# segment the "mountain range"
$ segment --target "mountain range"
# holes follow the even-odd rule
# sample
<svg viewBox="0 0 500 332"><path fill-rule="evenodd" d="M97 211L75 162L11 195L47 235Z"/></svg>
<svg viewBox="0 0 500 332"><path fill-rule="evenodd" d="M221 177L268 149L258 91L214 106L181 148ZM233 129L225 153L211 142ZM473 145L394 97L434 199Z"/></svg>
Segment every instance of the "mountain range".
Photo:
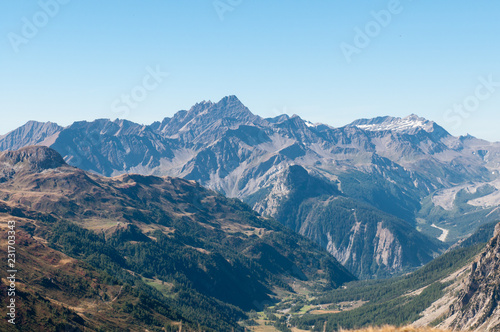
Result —
<svg viewBox="0 0 500 332"><path fill-rule="evenodd" d="M46 147L29 147L0 154L0 217L2 232L14 229L16 235L17 297L17 325L27 330L47 331L60 330L91 331L138 330L175 331L184 323L184 331L218 331L243 330L238 321L245 318L247 312L280 302L283 298L312 292L332 289L356 278L316 244L273 220L260 216L239 200L227 198L218 193L204 188L194 181L175 178L124 174L109 178L89 173L68 165L56 151ZM1 304L7 306L7 273L4 268L0 273L2 278ZM1 251L7 258L7 237L1 240ZM0 324L4 332L13 327L4 318Z"/></svg>
<svg viewBox="0 0 500 332"><path fill-rule="evenodd" d="M216 102L203 102L150 125L141 125L125 120L102 119L91 122L76 122L66 127L51 123L30 122L0 138L0 150L13 150L32 145L48 146L60 153L68 164L96 174L111 176L134 173L148 175L177 177L195 181L226 196L241 199L262 215L274 218L291 229L316 241L360 278L382 277L413 269L430 261L451 245L467 237L481 224L500 219L500 182L498 175L500 164L500 143L492 143L469 136L454 137L436 123L413 115L404 118L384 117L358 120L344 127L336 128L323 124L313 124L296 116L281 115L274 118L262 118L253 114L233 95Z"/></svg>

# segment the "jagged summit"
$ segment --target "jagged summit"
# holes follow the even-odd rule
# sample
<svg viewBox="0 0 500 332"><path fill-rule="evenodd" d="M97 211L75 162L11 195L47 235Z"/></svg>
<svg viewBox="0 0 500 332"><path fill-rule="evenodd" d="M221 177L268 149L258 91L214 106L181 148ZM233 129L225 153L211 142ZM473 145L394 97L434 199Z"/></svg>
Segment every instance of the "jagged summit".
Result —
<svg viewBox="0 0 500 332"><path fill-rule="evenodd" d="M196 104L187 111L182 111L178 112L169 120L165 119L161 125L160 130L164 134L172 136L188 132L192 133L196 137L202 134L207 128L236 127L242 124L258 124L264 122L261 118L255 115L245 106L241 102L236 96L226 96L216 103L209 101L204 101Z"/></svg>
<svg viewBox="0 0 500 332"><path fill-rule="evenodd" d="M211 101L204 101L197 103L188 110L178 114L182 117L189 118L196 116L208 114L213 113L226 117L238 117L244 116L253 115L243 104L236 96L232 95L230 96L223 97L220 101L215 103ZM178 115L176 114L174 118Z"/></svg>
<svg viewBox="0 0 500 332"><path fill-rule="evenodd" d="M213 115L222 117L231 118L247 121L250 120L254 120L260 117L255 115L234 95L223 97L219 102L215 103L210 102L203 104L206 113L213 113Z"/></svg>

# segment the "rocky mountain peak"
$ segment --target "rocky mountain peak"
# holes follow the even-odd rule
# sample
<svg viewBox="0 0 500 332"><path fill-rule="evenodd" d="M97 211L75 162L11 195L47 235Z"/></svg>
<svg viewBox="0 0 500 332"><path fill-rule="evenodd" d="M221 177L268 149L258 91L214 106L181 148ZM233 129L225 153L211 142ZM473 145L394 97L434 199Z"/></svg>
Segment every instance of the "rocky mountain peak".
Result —
<svg viewBox="0 0 500 332"><path fill-rule="evenodd" d="M187 111L181 111L176 113L171 120L166 123L162 131L168 135L175 135L189 132L196 137L208 128L217 131L216 128L223 127L233 129L242 124L256 124L263 123L264 120L250 112L248 108L244 106L236 96L226 96L216 103L204 101L197 104Z"/></svg>
<svg viewBox="0 0 500 332"><path fill-rule="evenodd" d="M223 98L216 104L211 104L214 106L209 110L216 114L225 117L232 118L245 121L252 121L258 119L259 117L250 112L248 108L235 96L231 95Z"/></svg>
<svg viewBox="0 0 500 332"><path fill-rule="evenodd" d="M249 115L254 116L241 102L235 95L223 97L220 101L216 103L209 101L204 101L197 103L188 110L190 111L178 114L186 120L190 120L195 117L204 116L213 116L213 115L225 117L233 117L235 118L248 117Z"/></svg>
<svg viewBox="0 0 500 332"><path fill-rule="evenodd" d="M230 95L222 98L218 103L218 104L231 105L243 105L239 99L234 95Z"/></svg>
<svg viewBox="0 0 500 332"><path fill-rule="evenodd" d="M15 150L25 146L34 145L49 145L53 142L52 138L64 129L55 123L49 122L28 121L26 124L4 135L0 135L0 151L11 150Z"/></svg>
<svg viewBox="0 0 500 332"><path fill-rule="evenodd" d="M48 169L52 169L66 165L66 163L60 154L54 150L50 148L42 146L30 146L14 151L7 151L0 154L0 165L2 164L16 168L25 168L34 171L42 171Z"/></svg>

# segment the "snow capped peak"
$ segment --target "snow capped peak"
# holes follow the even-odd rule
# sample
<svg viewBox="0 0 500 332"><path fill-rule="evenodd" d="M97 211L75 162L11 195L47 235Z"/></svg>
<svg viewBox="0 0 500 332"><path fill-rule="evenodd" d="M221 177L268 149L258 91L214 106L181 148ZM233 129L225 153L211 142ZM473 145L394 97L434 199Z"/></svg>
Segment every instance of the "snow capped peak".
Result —
<svg viewBox="0 0 500 332"><path fill-rule="evenodd" d="M385 131L408 132L412 132L418 129L422 129L428 132L432 132L434 129L434 122L425 119L414 114L412 114L404 118L387 116L383 117L379 117L372 119L361 119L354 122L350 124L364 130L373 131Z"/></svg>
<svg viewBox="0 0 500 332"><path fill-rule="evenodd" d="M312 122L305 120L304 122L307 127L316 127L317 125L318 124L313 124Z"/></svg>

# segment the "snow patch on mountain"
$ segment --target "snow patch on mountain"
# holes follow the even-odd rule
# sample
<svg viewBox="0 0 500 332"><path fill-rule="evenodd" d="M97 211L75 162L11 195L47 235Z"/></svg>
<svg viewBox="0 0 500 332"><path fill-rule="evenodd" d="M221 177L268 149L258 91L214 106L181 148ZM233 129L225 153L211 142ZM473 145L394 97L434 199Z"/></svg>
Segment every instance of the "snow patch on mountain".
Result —
<svg viewBox="0 0 500 332"><path fill-rule="evenodd" d="M433 131L433 122L417 116L413 114L409 116L404 118L394 117L381 117L373 119L364 119L356 121L351 125L353 125L361 129L371 131L388 131L405 132L410 131L413 129L422 129L429 132Z"/></svg>
<svg viewBox="0 0 500 332"><path fill-rule="evenodd" d="M308 127L309 127L313 128L317 126L319 124L315 124L309 121L305 120L304 121L305 125Z"/></svg>

